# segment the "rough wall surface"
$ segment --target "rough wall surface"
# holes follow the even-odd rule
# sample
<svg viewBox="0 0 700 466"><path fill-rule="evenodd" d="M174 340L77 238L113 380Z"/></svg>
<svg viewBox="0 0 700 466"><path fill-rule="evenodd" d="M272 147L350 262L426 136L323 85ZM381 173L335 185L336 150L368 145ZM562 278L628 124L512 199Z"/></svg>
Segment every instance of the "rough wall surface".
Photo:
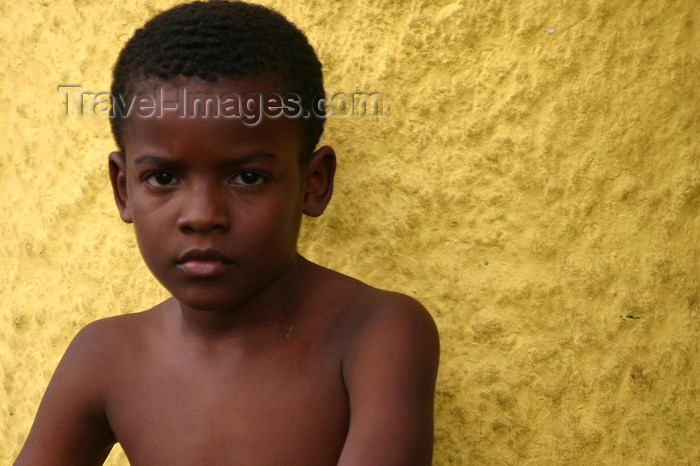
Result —
<svg viewBox="0 0 700 466"><path fill-rule="evenodd" d="M333 92L377 91L383 94L387 108L383 118L330 118L324 140L339 153L340 163L335 198L323 218L305 222L299 249L311 259L377 286L410 293L430 309L440 329L443 347L436 402L435 464L563 464L688 465L700 463L700 264L700 164L699 133L700 8L697 0L320 1L267 1L306 31L324 63L327 89ZM0 186L2 278L0 288L0 463L9 464L21 447L53 369L76 330L96 318L143 309L166 297L140 260L130 228L119 222L108 185L105 155L114 148L106 119L67 117L58 85L75 84L89 91L108 90L111 66L121 45L147 18L176 1L32 0L20 3L0 0ZM117 446L107 462L111 465L128 464Z"/></svg>

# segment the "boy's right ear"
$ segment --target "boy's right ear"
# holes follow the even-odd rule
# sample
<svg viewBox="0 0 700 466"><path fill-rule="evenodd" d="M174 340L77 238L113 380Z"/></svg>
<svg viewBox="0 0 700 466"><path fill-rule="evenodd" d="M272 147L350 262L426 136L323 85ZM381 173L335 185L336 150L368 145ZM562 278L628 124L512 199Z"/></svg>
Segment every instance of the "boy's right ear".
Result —
<svg viewBox="0 0 700 466"><path fill-rule="evenodd" d="M133 223L128 201L126 185L126 159L120 152L111 152L109 155L109 172L115 201L122 219L126 223Z"/></svg>

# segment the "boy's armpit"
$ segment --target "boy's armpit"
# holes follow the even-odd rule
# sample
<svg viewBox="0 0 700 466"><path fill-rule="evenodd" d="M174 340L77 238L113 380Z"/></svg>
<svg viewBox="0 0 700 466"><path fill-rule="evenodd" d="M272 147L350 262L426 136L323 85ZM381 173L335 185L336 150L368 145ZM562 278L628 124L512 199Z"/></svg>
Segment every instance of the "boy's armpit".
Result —
<svg viewBox="0 0 700 466"><path fill-rule="evenodd" d="M342 371L350 402L350 422L348 434L338 465L431 465L433 430L433 402L439 355L439 336L431 316L417 301L401 295L391 294L387 300L382 299L377 309L368 316L352 337L342 359Z"/></svg>
<svg viewBox="0 0 700 466"><path fill-rule="evenodd" d="M73 466L82 465L98 465L103 463L115 442L104 413L104 397L107 385L107 376L111 369L110 364L108 338L110 332L106 321L99 321L86 326L75 336L59 364L50 382L40 405L34 422L26 442L16 461L15 466L44 464Z"/></svg>

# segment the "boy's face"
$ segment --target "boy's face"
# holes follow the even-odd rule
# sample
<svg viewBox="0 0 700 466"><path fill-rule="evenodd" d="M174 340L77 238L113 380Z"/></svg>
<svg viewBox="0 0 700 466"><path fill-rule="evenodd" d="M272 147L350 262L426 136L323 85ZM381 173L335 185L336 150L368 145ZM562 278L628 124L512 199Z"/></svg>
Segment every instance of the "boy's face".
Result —
<svg viewBox="0 0 700 466"><path fill-rule="evenodd" d="M123 137L127 157L117 153L110 154L110 172L116 199L123 221L133 222L139 248L150 270L181 304L193 309L222 310L234 307L265 288L293 266L296 256L296 245L302 213L319 216L330 198L335 159L331 148L318 149L308 167L300 167L299 156L303 142L300 122L287 118L263 118L257 125L247 125L240 119L198 115L184 117L177 111L165 111L149 117L133 115L125 121ZM211 83L193 79L178 83L190 93L210 93L220 96L231 93L242 96L252 92L279 91L264 81L242 78ZM163 84L165 102L176 102L183 97L173 85Z"/></svg>

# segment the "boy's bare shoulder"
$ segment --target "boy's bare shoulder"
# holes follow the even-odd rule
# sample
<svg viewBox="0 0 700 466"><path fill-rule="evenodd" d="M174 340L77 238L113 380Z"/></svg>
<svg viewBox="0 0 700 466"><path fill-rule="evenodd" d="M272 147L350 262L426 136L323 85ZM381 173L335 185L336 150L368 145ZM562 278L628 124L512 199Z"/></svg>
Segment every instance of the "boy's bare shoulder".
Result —
<svg viewBox="0 0 700 466"><path fill-rule="evenodd" d="M75 336L68 349L80 352L90 352L95 357L112 359L118 361L128 353L137 352L144 343L147 335L162 327L161 307L166 303L162 303L154 308L144 311L108 317L96 320L83 327Z"/></svg>
<svg viewBox="0 0 700 466"><path fill-rule="evenodd" d="M342 327L346 330L350 337L359 337L363 334L379 331L391 333L409 332L424 332L426 338L438 339L437 329L431 315L421 303L413 298L401 293L379 289L366 284L360 281L335 271L320 267L320 277L313 285L331 296L327 307L337 312L343 323Z"/></svg>
<svg viewBox="0 0 700 466"><path fill-rule="evenodd" d="M88 324L78 331L67 348L58 369L62 370L69 378L89 376L89 382L85 383L86 395L96 398L95 409L100 415L104 415L103 411L106 401L122 380L128 379L129 374L137 372L147 361L147 356L162 333L164 327L165 313L162 308L168 301L148 310L98 319Z"/></svg>

